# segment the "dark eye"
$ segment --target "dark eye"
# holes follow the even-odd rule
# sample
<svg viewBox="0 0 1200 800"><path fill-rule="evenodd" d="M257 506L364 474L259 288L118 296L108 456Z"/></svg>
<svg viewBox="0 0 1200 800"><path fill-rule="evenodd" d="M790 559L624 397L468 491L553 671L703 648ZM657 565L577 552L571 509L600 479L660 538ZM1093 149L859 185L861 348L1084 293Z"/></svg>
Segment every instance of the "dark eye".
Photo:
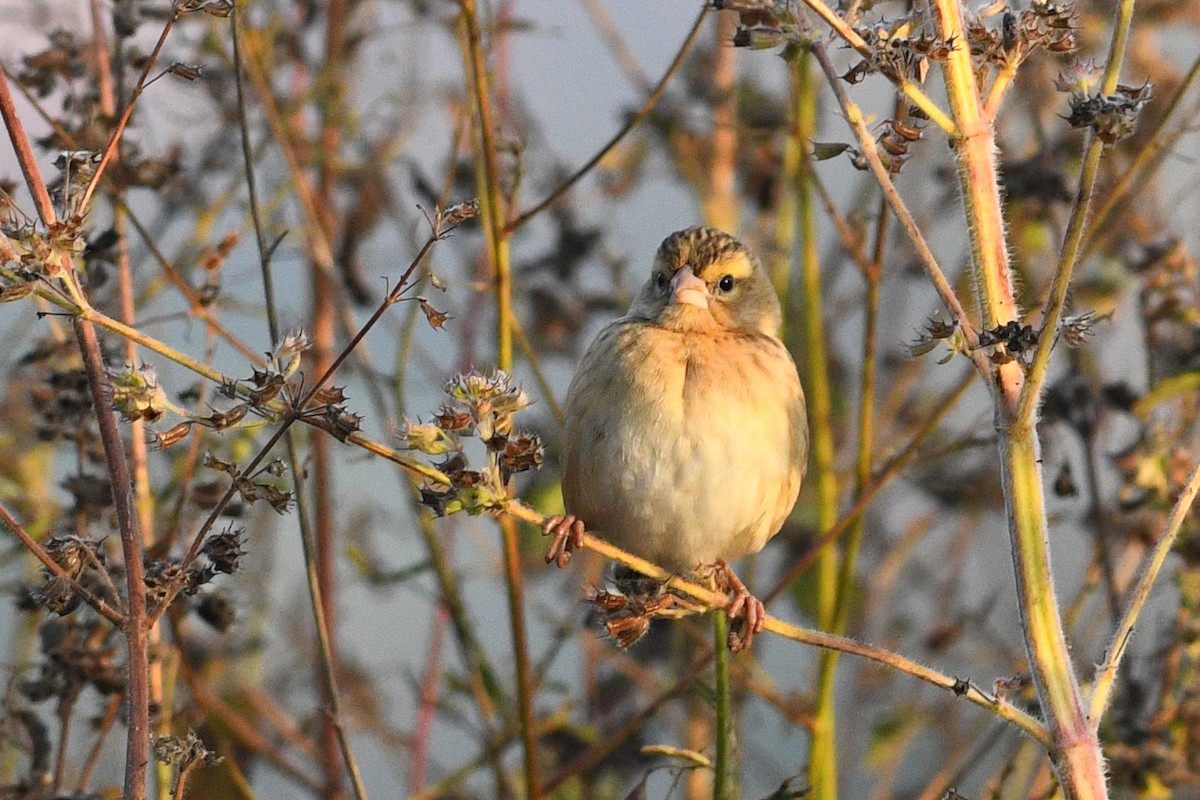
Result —
<svg viewBox="0 0 1200 800"><path fill-rule="evenodd" d="M657 289L661 289L665 288L668 282L668 279L665 273L659 272L654 274L654 284Z"/></svg>
<svg viewBox="0 0 1200 800"><path fill-rule="evenodd" d="M720 280L718 286L721 291L725 292L729 292L733 290L736 281L732 275L725 275Z"/></svg>

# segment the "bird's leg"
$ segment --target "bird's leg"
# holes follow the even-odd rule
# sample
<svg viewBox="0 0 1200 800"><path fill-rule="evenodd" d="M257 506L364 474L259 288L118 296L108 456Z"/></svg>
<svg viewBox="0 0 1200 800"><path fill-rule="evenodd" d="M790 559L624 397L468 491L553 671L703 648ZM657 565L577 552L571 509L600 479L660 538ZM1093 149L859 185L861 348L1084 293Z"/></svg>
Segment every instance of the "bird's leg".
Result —
<svg viewBox="0 0 1200 800"><path fill-rule="evenodd" d="M547 564L554 562L560 568L566 567L573 551L582 548L585 529L584 523L573 515L552 515L545 520L542 526L543 536L553 536L552 541L545 555L545 560Z"/></svg>
<svg viewBox="0 0 1200 800"><path fill-rule="evenodd" d="M737 652L750 647L755 635L761 632L766 614L764 604L750 593L745 585L736 575L727 561L721 558L715 564L718 583L723 591L732 592L733 596L725 612L731 623L728 645L731 652Z"/></svg>

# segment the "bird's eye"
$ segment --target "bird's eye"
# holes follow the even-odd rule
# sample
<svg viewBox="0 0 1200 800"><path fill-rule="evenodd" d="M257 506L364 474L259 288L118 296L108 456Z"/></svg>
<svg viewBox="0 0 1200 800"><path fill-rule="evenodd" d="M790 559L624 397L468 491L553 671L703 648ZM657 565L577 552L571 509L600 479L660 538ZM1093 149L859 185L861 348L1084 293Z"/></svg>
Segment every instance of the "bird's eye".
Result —
<svg viewBox="0 0 1200 800"><path fill-rule="evenodd" d="M657 272L654 276L654 284L657 289L661 290L665 288L668 282L668 279L665 273L661 272Z"/></svg>
<svg viewBox="0 0 1200 800"><path fill-rule="evenodd" d="M725 292L729 292L733 290L736 281L732 275L725 275L720 280L718 286L721 291Z"/></svg>

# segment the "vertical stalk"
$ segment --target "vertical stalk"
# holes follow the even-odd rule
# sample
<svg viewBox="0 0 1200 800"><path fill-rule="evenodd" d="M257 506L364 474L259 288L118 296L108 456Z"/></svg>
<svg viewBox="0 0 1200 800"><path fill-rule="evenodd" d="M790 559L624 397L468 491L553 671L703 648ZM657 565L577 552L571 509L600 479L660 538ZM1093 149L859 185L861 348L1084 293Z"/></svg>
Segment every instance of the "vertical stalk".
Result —
<svg viewBox="0 0 1200 800"><path fill-rule="evenodd" d="M154 542L154 500L151 490L145 422L138 418L130 423L129 455L134 503L143 547L150 547ZM99 2L92 0L89 7L95 44L95 62L99 109L107 119L116 119L118 98L124 95L123 69L113 70L108 39ZM133 271L127 232L127 210L124 203L124 189L114 188L113 227L117 235L118 292L121 320L132 327L136 322ZM147 664L149 700L163 709L156 722L156 733L163 736L170 733L171 708L163 702L165 691L161 659ZM169 796L171 767L155 760L156 792L160 800ZM131 365L138 362L138 346L133 340L124 340L125 358ZM161 630L155 625L147 630L147 647L156 646L161 642ZM116 58L119 65L125 65L124 49L118 36ZM119 139L112 159L119 164L122 154Z"/></svg>
<svg viewBox="0 0 1200 800"><path fill-rule="evenodd" d="M729 673L729 657L727 643L728 627L727 618L721 610L713 612L715 694L716 702L715 757L712 800L725 800L728 796L730 748L731 711Z"/></svg>
<svg viewBox="0 0 1200 800"><path fill-rule="evenodd" d="M1002 470L1020 609L1030 668L1053 740L1051 757L1067 800L1088 800L1107 797L1103 760L1097 738L1089 726L1079 688L1068 653L1050 567L1039 443L1033 426L1014 424L1001 429L1000 444Z"/></svg>
<svg viewBox="0 0 1200 800"><path fill-rule="evenodd" d="M1030 668L1053 740L1050 754L1065 795L1069 800L1107 797L1102 757L1097 739L1089 727L1063 628L1051 574L1040 455L1034 413L1022 413L1022 405L1031 410L1035 405L1021 400L1026 376L1020 363L1014 360L993 370L991 380L1018 600ZM953 141L972 247L974 276L979 290L984 328L1003 324L1018 317L1007 253L996 170L994 129L983 112L969 49L964 46L954 48L944 67L947 94L960 137ZM932 4L941 37L948 41L966 42L960 1L937 0Z"/></svg>
<svg viewBox="0 0 1200 800"><path fill-rule="evenodd" d="M825 336L816 218L817 203L811 184L811 160L802 155L796 175L797 231L799 238L801 286L799 297L803 310L804 352L800 362L804 373L811 434L812 461L809 482L816 489L816 528L824 533L836 523L838 490L835 469L835 450L832 427L833 415ZM837 653L823 650L819 660L817 698L810 749L809 782L816 800L833 800L838 794L835 697ZM795 61L793 105L796 135L802 153L805 144L814 138L817 125L817 93L813 90L811 55L806 52ZM821 550L816 562L817 622L821 630L830 631L836 623L840 555L835 544Z"/></svg>
<svg viewBox="0 0 1200 800"><path fill-rule="evenodd" d="M92 322L75 316L72 322L87 377L106 462L126 569L127 607L124 629L127 648L127 675L126 692L128 716L124 795L129 800L144 800L146 793L146 781L149 756L149 702L147 616L142 543L138 530L131 481L119 430L112 411L108 382L99 343ZM56 221L56 215L45 184L38 170L32 149L16 111L5 73L0 70L0 111L21 169L43 224L47 226ZM66 281L81 298L82 292L72 263L66 262Z"/></svg>
<svg viewBox="0 0 1200 800"><path fill-rule="evenodd" d="M886 245L888 210L885 201L881 201L876 229L874 253L871 261L863 271L866 284L862 364L860 381L859 436L855 473L855 495L860 498L871 483L872 449L874 438L874 412L876 387L877 339L879 300L879 288L884 250ZM849 531L838 577L838 594L833 627L828 631L840 635L846 631L855 566L865 528L865 515L859 513Z"/></svg>
<svg viewBox="0 0 1200 800"><path fill-rule="evenodd" d="M485 230L489 260L492 266L497 315L496 323L497 367L507 372L512 372L512 334L513 328L509 247L498 167L490 89L475 0L460 0L461 24L466 72L476 111L477 150L480 166L476 176L480 189L481 215ZM524 773L527 796L535 800L542 796L537 744L536 722L533 705L534 690L524 609L524 592L516 525L512 518L505 516L500 521L503 543L505 577L512 630L521 734L524 748Z"/></svg>
<svg viewBox="0 0 1200 800"><path fill-rule="evenodd" d="M333 194L338 177L337 166L342 124L345 117L344 92L348 76L345 72L345 23L351 8L350 0L331 0L327 12L326 48L325 61L318 76L320 84L320 142L316 191L316 212L327 241L332 241L337 225ZM332 452L330 437L318 435L311 438L311 476L313 553L327 640L329 667L336 676L340 670L337 646L336 522L334 517ZM335 314L335 286L331 271L314 264L311 270L311 327L316 375L325 375L333 364L336 347ZM320 763L325 780L323 795L328 800L334 800L342 795L342 761L339 744L339 718L327 714L321 723L318 742ZM334 682L320 682L322 703L327 708L335 708ZM295 435L289 437L289 447L294 456L297 444Z"/></svg>
<svg viewBox="0 0 1200 800"><path fill-rule="evenodd" d="M149 759L149 713L148 636L142 541L138 531L132 486L118 427L111 406L111 396L99 343L93 324L75 317L73 324L82 355L103 446L119 528L126 575L127 601L125 628L128 661L126 694L128 710L128 729L124 797L130 800L143 800L146 795L146 782Z"/></svg>
<svg viewBox="0 0 1200 800"><path fill-rule="evenodd" d="M713 40L713 56L709 65L709 83L713 92L712 125L709 135L707 168L698 180L702 217L705 224L730 232L739 233L739 205L736 186L737 172L736 156L739 144L737 82L737 49L728 46L736 26L736 16L731 13L716 14L711 29ZM729 744L731 728L733 724L729 684L729 661L727 653L727 622L723 611L714 611L714 682L716 694L716 713L713 721L708 705L696 699L689 703L684 735L687 747L699 751L715 743L715 768L712 774L705 770L693 770L686 778L685 798L710 796L717 800L727 797L730 789L730 774L734 771Z"/></svg>
<svg viewBox="0 0 1200 800"><path fill-rule="evenodd" d="M736 155L739 142L738 129L737 75L736 68L737 49L729 46L736 24L736 18L732 13L716 14L714 27L715 40L711 68L711 87L716 96L713 111L709 168L702 198L702 213L707 224L720 229L736 233L739 225L738 204L736 194Z"/></svg>

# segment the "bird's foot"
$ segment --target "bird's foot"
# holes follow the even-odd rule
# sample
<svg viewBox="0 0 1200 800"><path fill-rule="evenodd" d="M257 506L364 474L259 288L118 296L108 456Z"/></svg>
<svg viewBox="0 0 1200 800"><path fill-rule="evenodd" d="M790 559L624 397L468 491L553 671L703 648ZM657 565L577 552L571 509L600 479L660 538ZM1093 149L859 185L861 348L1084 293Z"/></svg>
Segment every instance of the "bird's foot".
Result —
<svg viewBox="0 0 1200 800"><path fill-rule="evenodd" d="M559 568L565 568L569 562L572 552L578 549L582 549L585 529L584 523L573 515L553 515L547 518L542 526L543 535L552 537L551 543L545 554L545 560L547 564L556 563Z"/></svg>
<svg viewBox="0 0 1200 800"><path fill-rule="evenodd" d="M750 593L745 585L736 575L727 561L722 559L714 564L717 586L724 592L732 592L732 597L725 610L730 626L727 642L730 651L736 653L751 647L754 636L762 631L766 615L764 604Z"/></svg>

